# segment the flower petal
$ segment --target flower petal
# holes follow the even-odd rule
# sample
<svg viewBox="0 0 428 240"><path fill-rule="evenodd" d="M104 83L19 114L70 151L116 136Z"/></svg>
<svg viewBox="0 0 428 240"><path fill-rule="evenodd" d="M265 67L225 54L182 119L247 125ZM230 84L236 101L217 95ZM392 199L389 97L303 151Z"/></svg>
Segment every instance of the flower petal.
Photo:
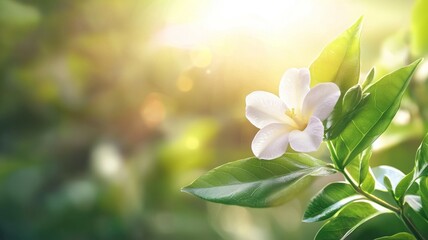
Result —
<svg viewBox="0 0 428 240"><path fill-rule="evenodd" d="M288 144L288 134L290 130L289 126L282 124L275 123L268 125L260 130L256 135L253 140L252 145L252 150L255 156L261 159L270 160L279 157L284 154L287 148Z"/></svg>
<svg viewBox="0 0 428 240"><path fill-rule="evenodd" d="M283 76L280 83L279 91L279 95L282 101L286 104L289 109L293 108L299 112L302 108L303 100L306 95L310 89L309 85L310 83L310 76L309 69L305 68L298 69L293 68L286 71Z"/></svg>
<svg viewBox="0 0 428 240"><path fill-rule="evenodd" d="M326 119L330 114L333 110L334 107L340 96L340 90L336 84L332 83L322 83L317 85L309 91L304 100L303 105L302 114L307 117L314 116L318 118L322 121Z"/></svg>
<svg viewBox="0 0 428 240"><path fill-rule="evenodd" d="M315 117L311 117L307 126L303 131L297 130L291 131L289 134L289 140L291 148L299 152L309 152L316 151L319 147L323 139L324 127L320 119Z"/></svg>
<svg viewBox="0 0 428 240"><path fill-rule="evenodd" d="M275 123L291 123L292 121L285 113L287 109L286 105L275 95L271 93L262 91L257 91L249 94L246 98L246 117L252 124L260 129L270 124Z"/></svg>

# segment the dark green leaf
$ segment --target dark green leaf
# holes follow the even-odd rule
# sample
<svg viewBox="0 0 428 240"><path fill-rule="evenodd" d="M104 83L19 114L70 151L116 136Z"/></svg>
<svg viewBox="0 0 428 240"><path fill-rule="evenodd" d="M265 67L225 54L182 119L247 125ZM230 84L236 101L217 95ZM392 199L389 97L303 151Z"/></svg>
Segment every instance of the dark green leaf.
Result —
<svg viewBox="0 0 428 240"><path fill-rule="evenodd" d="M406 232L402 232L391 236L386 236L374 239L377 240L416 240L416 238L411 234Z"/></svg>
<svg viewBox="0 0 428 240"><path fill-rule="evenodd" d="M424 177L422 179L421 177L420 186L421 203L422 205L423 211L425 214L425 216L428 216L428 178Z"/></svg>
<svg viewBox="0 0 428 240"><path fill-rule="evenodd" d="M349 203L359 199L363 199L363 197L355 192L355 190L349 184L341 182L336 182L328 185L323 189L312 199L307 208L304 214L303 221L306 222L313 222L325 220L332 216L343 207Z"/></svg>
<svg viewBox="0 0 428 240"><path fill-rule="evenodd" d="M198 178L191 184L181 190L187 192L209 201L226 204L237 205L252 207L269 207L279 205L295 195L294 194L303 190L307 183L308 176L318 176L332 174L331 168L327 168L325 163L308 155L300 153L288 153L281 157L273 160L261 160L254 157L225 164L212 170Z"/></svg>
<svg viewBox="0 0 428 240"><path fill-rule="evenodd" d="M367 93L371 94L367 98L367 102L361 107L357 113L346 127L334 141L337 157L340 162L338 167L343 168L360 153L368 147L386 130L399 108L402 97L416 68L420 61L419 60L390 74L385 76L367 89Z"/></svg>
<svg viewBox="0 0 428 240"><path fill-rule="evenodd" d="M414 225L416 229L420 232L422 236L428 236L428 221L425 217L421 207L419 207L418 206L420 200L419 196L412 195L408 195L406 196L405 197L405 203L403 213L404 213L404 217Z"/></svg>
<svg viewBox="0 0 428 240"><path fill-rule="evenodd" d="M380 214L384 213L376 208L371 204L367 202L355 202L348 205L341 210L332 218L326 222L318 232L315 238L317 240L332 240L345 239L350 234L359 226L363 223Z"/></svg>
<svg viewBox="0 0 428 240"><path fill-rule="evenodd" d="M416 179L422 176L428 176L428 133L424 138L416 153L415 166L415 179Z"/></svg>
<svg viewBox="0 0 428 240"><path fill-rule="evenodd" d="M428 15L426 11L428 8L428 0L417 0L414 6L412 14L411 29L411 45L412 53L416 56L421 56L428 53Z"/></svg>
<svg viewBox="0 0 428 240"><path fill-rule="evenodd" d="M322 82L333 82L338 85L342 93L344 93L351 87L358 83L360 70L360 36L362 17L357 22L334 40L325 47L318 58L314 61L310 67L311 79L311 84L315 85Z"/></svg>

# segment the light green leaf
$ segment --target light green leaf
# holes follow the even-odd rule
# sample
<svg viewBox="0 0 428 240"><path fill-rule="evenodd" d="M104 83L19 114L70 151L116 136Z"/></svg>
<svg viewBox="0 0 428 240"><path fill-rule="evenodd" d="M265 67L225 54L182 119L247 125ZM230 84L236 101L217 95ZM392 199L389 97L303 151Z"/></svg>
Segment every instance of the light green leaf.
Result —
<svg viewBox="0 0 428 240"><path fill-rule="evenodd" d="M426 11L428 8L428 0L417 0L413 8L411 24L411 46L412 54L416 56L421 56L428 53L428 15Z"/></svg>
<svg viewBox="0 0 428 240"><path fill-rule="evenodd" d="M319 176L332 174L333 172L331 168L326 167L326 163L305 154L299 153L287 153L283 156L273 160L261 160L253 157L225 164L212 170L198 178L190 185L181 190L187 192L206 200L219 203L244 206L253 207L269 207L282 204L296 193L302 191L308 182L308 176Z"/></svg>
<svg viewBox="0 0 428 240"><path fill-rule="evenodd" d="M383 191L388 191L389 186L387 185L391 184L391 189L395 189L399 182L403 179L405 175L399 170L390 166L382 165L383 166L379 166L372 168L376 181L376 189ZM385 177L389 178L389 184L385 183Z"/></svg>
<svg viewBox="0 0 428 240"><path fill-rule="evenodd" d="M415 174L414 178L416 179L422 176L428 176L428 133L424 138L416 153L415 166Z"/></svg>
<svg viewBox="0 0 428 240"><path fill-rule="evenodd" d="M375 68L372 68L369 73L368 73L366 78L364 82L363 81L362 86L363 90L366 90L369 85L373 82L375 73Z"/></svg>
<svg viewBox="0 0 428 240"><path fill-rule="evenodd" d="M362 98L362 89L360 85L356 85L352 87L345 93L345 94L343 98L342 105L342 112L347 113L345 112L349 112L355 109L360 102Z"/></svg>
<svg viewBox="0 0 428 240"><path fill-rule="evenodd" d="M391 236L386 236L374 239L377 240L416 240L416 238L411 234L406 232L402 232Z"/></svg>
<svg viewBox="0 0 428 240"><path fill-rule="evenodd" d="M323 189L312 199L307 208L304 214L303 222L315 222L325 220L329 218L342 208L351 202L359 199L363 199L363 197L355 192L351 185L341 182L335 182L328 185Z"/></svg>
<svg viewBox="0 0 428 240"><path fill-rule="evenodd" d="M350 234L359 226L365 222L380 214L384 213L384 212L374 207L371 203L365 202L355 202L348 205L341 210L332 218L325 223L318 232L314 240L332 240L345 239Z"/></svg>
<svg viewBox="0 0 428 240"><path fill-rule="evenodd" d="M385 76L377 82L369 87L366 92L370 94L367 99L363 107L360 107L358 112L342 132L334 141L339 168L344 167L361 152L371 145L386 129L389 125L399 108L402 97L417 66L421 60L419 60L390 74Z"/></svg>
<svg viewBox="0 0 428 240"><path fill-rule="evenodd" d="M311 84L314 85L324 82L333 82L338 85L342 93L344 93L351 87L358 83L360 70L360 37L362 17L357 22L348 29L325 47L318 58L314 61L310 67L311 79Z"/></svg>

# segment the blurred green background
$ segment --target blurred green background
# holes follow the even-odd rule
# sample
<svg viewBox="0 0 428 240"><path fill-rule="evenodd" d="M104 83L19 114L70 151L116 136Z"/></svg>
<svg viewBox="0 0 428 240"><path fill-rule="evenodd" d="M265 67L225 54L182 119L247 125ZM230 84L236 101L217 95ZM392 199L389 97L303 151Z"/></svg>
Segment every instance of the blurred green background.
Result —
<svg viewBox="0 0 428 240"><path fill-rule="evenodd" d="M271 209L253 209L212 204L180 192L181 188L209 169L230 161L251 156L250 143L257 130L245 118L245 96L255 90L276 92L282 73L290 67L308 67L325 45L363 15L362 46L362 77L376 64L378 76L400 67L425 53L411 51L412 12L414 1L404 0L360 1L323 0L279 1L212 0L154 1L143 0L79 1L55 0L0 0L0 239L312 239L321 224L302 224L301 219L308 200L327 183L341 178L337 176L318 179L309 187L283 206ZM412 168L415 151L424 133L427 96L427 64L423 64L413 83L400 111L387 134L375 143L371 166L390 164L407 172ZM382 217L373 220L353 235L355 239L392 233L404 228L397 219L387 219L392 227L381 232L378 226L386 221ZM329 160L323 147L316 155Z"/></svg>

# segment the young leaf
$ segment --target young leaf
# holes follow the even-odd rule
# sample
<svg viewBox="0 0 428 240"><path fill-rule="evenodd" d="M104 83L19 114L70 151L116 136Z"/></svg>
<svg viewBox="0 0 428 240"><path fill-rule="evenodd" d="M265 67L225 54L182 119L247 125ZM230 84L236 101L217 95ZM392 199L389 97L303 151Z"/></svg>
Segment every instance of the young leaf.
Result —
<svg viewBox="0 0 428 240"><path fill-rule="evenodd" d="M328 185L323 189L312 199L307 208L304 214L303 222L315 222L325 220L332 216L343 207L349 203L359 199L363 199L363 197L355 192L355 190L349 184L342 182L335 182Z"/></svg>
<svg viewBox="0 0 428 240"><path fill-rule="evenodd" d="M383 191L388 191L388 188L391 188L391 190L394 190L398 184L404 177L406 175L399 170L390 166L389 166L381 165L383 166L379 166L372 168L372 170L376 179L376 189ZM387 177L389 181L389 183L385 181L385 177Z"/></svg>
<svg viewBox="0 0 428 240"><path fill-rule="evenodd" d="M322 82L333 82L338 85L342 93L344 93L351 87L358 83L360 67L360 37L362 17L357 22L348 29L325 47L317 59L310 65L311 80L312 78L311 85L315 85Z"/></svg>
<svg viewBox="0 0 428 240"><path fill-rule="evenodd" d="M328 127L326 131L326 137L328 140L332 140L339 136L339 135L346 127L350 123L354 117L359 111L360 109L364 107L368 97L370 93L363 93L359 102L349 103L349 98L343 99L342 103L337 103L332 113L328 119L326 125ZM345 105L351 104L352 107L346 111L342 108L342 104ZM350 91L354 90L351 87Z"/></svg>
<svg viewBox="0 0 428 240"><path fill-rule="evenodd" d="M385 76L377 82L369 87L366 92L370 94L367 98L367 102L359 110L347 126L334 141L337 156L340 161L338 167L343 168L362 151L368 147L386 130L399 108L402 96L409 83L411 77L420 61L419 60L407 66L395 71L390 74Z"/></svg>
<svg viewBox="0 0 428 240"><path fill-rule="evenodd" d="M420 146L417 151L416 155L415 164L415 174L414 178L416 179L422 176L428 176L428 133L424 138Z"/></svg>
<svg viewBox="0 0 428 240"><path fill-rule="evenodd" d="M386 236L374 239L377 240L416 240L416 238L411 234L406 232L402 232L391 236Z"/></svg>
<svg viewBox="0 0 428 240"><path fill-rule="evenodd" d="M355 202L348 205L341 210L331 219L326 222L321 228L316 235L315 240L330 240L345 239L350 234L359 226L365 222L380 214L385 212L374 207L371 203L365 202Z"/></svg>
<svg viewBox="0 0 428 240"><path fill-rule="evenodd" d="M428 0L417 0L413 8L411 26L411 47L412 53L416 56L421 56L428 53L428 31L427 33L428 25L428 16L426 13L426 9L428 9Z"/></svg>
<svg viewBox="0 0 428 240"><path fill-rule="evenodd" d="M369 169L370 169L368 161L371 155L371 149L367 149L360 154L347 166L346 165L346 170L351 177L357 184L362 189L366 192L370 193L374 191L375 187L375 180L372 174Z"/></svg>
<svg viewBox="0 0 428 240"><path fill-rule="evenodd" d="M368 74L365 80L362 84L363 91L364 90L366 90L369 85L370 87L370 85L373 81L375 72L375 68L372 68Z"/></svg>
<svg viewBox="0 0 428 240"><path fill-rule="evenodd" d="M369 148L362 152L361 157L360 166L360 170L359 183L363 183L366 180L369 173L369 168L370 170L369 164L369 160L371 157L372 153L371 148ZM370 174L369 178L373 179L373 184L374 182L373 175L372 177Z"/></svg>
<svg viewBox="0 0 428 240"><path fill-rule="evenodd" d="M358 186L359 186L365 191L370 193L374 191L375 187L375 180L372 174L369 170L369 162L368 162L371 156L371 149L367 149L364 151L355 158L346 168L346 170L352 178L353 179L354 179Z"/></svg>
<svg viewBox="0 0 428 240"><path fill-rule="evenodd" d="M414 171L412 171L404 177L397 185L395 189L395 196L398 201L402 203L403 201L403 199L406 193L412 184L413 183L413 179Z"/></svg>
<svg viewBox="0 0 428 240"><path fill-rule="evenodd" d="M362 98L362 89L360 85L356 85L352 87L344 94L344 96L342 102L342 112L346 113L351 111L355 109L356 107L360 102Z"/></svg>
<svg viewBox="0 0 428 240"><path fill-rule="evenodd" d="M254 157L225 164L212 170L198 178L190 185L181 190L187 192L206 200L219 203L244 206L253 207L268 207L280 205L305 187L306 181L308 176L317 176L328 175L333 173L331 169L326 167L326 163L305 154L299 153L288 153L281 157L273 160L261 160Z"/></svg>

